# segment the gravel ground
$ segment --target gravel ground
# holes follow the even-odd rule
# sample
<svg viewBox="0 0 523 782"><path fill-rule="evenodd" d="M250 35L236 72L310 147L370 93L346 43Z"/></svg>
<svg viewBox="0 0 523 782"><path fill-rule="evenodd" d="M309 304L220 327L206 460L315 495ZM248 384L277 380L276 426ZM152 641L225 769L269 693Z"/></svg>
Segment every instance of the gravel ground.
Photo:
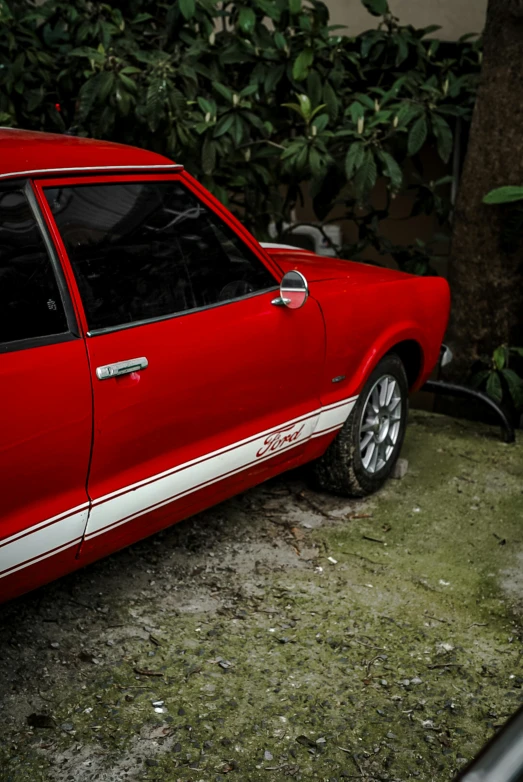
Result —
<svg viewBox="0 0 523 782"><path fill-rule="evenodd" d="M90 782L208 782L276 780L449 780L523 700L521 658L521 611L523 604L523 443L506 447L494 429L419 412L413 413L404 452L410 466L406 478L390 482L380 494L359 503L310 492L300 473L291 473L195 517L103 561L0 608L0 782Z"/></svg>

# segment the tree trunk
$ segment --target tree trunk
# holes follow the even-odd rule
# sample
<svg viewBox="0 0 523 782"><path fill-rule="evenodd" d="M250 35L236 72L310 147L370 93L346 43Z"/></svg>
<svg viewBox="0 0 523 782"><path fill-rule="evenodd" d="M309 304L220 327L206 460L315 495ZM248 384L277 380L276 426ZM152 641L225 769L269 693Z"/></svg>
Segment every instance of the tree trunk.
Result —
<svg viewBox="0 0 523 782"><path fill-rule="evenodd" d="M468 149L456 205L449 278L452 292L452 313L447 340L456 356L445 375L454 380L466 381L472 365L481 355L490 354L499 344L520 342L523 323L523 240L519 241L516 250L508 252L499 245L505 207L483 205L481 200L493 188L505 185L523 185L523 0L489 0L485 32L483 65L479 90L473 117Z"/></svg>

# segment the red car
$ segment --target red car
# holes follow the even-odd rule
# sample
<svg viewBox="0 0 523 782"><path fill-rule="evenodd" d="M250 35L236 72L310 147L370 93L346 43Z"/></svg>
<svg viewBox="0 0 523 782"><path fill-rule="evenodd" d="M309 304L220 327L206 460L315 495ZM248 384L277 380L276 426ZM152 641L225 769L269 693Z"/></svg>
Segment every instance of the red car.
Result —
<svg viewBox="0 0 523 782"><path fill-rule="evenodd" d="M67 573L297 465L311 463L317 486L348 495L362 495L380 488L397 460L405 431L408 392L421 386L437 362L449 311L449 289L444 279L416 277L372 266L319 257L308 251L260 243L181 166L151 152L111 143L2 128L0 138L0 598L7 599Z"/></svg>

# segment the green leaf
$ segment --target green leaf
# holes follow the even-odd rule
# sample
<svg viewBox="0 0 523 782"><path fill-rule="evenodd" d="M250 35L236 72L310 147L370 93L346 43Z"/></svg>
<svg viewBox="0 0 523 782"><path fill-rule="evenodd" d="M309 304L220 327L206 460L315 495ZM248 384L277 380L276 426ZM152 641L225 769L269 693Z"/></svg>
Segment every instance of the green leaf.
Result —
<svg viewBox="0 0 523 782"><path fill-rule="evenodd" d="M373 152L367 149L365 153L365 158L362 164L356 172L353 181L353 185L359 200L362 200L370 194L376 183L377 179L377 167Z"/></svg>
<svg viewBox="0 0 523 782"><path fill-rule="evenodd" d="M296 14L300 13L302 5L301 4L301 0L289 0L289 9L291 13L292 14Z"/></svg>
<svg viewBox="0 0 523 782"><path fill-rule="evenodd" d="M80 90L78 98L78 119L81 121L85 120L89 114L94 104L97 97L100 85L99 75L97 75L84 82Z"/></svg>
<svg viewBox="0 0 523 782"><path fill-rule="evenodd" d="M490 372L487 382L486 389L488 395L495 401L499 403L502 399L503 394L502 389L500 377L498 372Z"/></svg>
<svg viewBox="0 0 523 782"><path fill-rule="evenodd" d="M483 199L483 203L488 204L503 204L523 200L523 187L519 186L506 186L497 188L489 192Z"/></svg>
<svg viewBox="0 0 523 782"><path fill-rule="evenodd" d="M302 115L308 121L311 117L312 108L310 99L308 95L302 93L297 95Z"/></svg>
<svg viewBox="0 0 523 782"><path fill-rule="evenodd" d="M485 382L490 375L490 370L481 370L475 373L472 377L470 383L473 388L480 388Z"/></svg>
<svg viewBox="0 0 523 782"><path fill-rule="evenodd" d="M281 65L270 69L268 75L265 80L264 85L264 89L266 94L268 95L273 92L273 91L282 79L285 72L285 65Z"/></svg>
<svg viewBox="0 0 523 782"><path fill-rule="evenodd" d="M312 48L305 48L300 53L293 64L292 73L293 78L297 81L303 81L307 76L314 59L314 54Z"/></svg>
<svg viewBox="0 0 523 782"><path fill-rule="evenodd" d="M287 44L286 40L284 36L280 31L276 31L274 34L274 42L276 46L279 50L285 50L285 48Z"/></svg>
<svg viewBox="0 0 523 782"><path fill-rule="evenodd" d="M147 118L150 129L154 132L157 130L164 113L164 104L166 93L166 87L164 78L154 78L149 84L146 96L146 104Z"/></svg>
<svg viewBox="0 0 523 782"><path fill-rule="evenodd" d="M510 395L516 406L519 407L523 400L523 381L516 372L510 369L506 368L502 370L503 377L507 384Z"/></svg>
<svg viewBox="0 0 523 782"><path fill-rule="evenodd" d="M436 114L432 114L432 123L437 142L438 153L441 159L446 163L450 160L453 148L453 136L452 131L446 120Z"/></svg>
<svg viewBox="0 0 523 782"><path fill-rule="evenodd" d="M397 112L398 122L399 126L405 127L409 125L412 120L416 117L423 111L422 107L418 105L414 105L410 103L402 103L399 108Z"/></svg>
<svg viewBox="0 0 523 782"><path fill-rule="evenodd" d="M340 101L330 83L326 82L323 88L323 101L326 105L331 119L336 120L338 116L339 112L340 105Z"/></svg>
<svg viewBox="0 0 523 782"><path fill-rule="evenodd" d="M377 16L381 16L386 14L390 12L387 0L362 0L362 2L365 7L372 15Z"/></svg>
<svg viewBox="0 0 523 782"><path fill-rule="evenodd" d="M508 349L504 344L495 349L493 355L493 361L495 366L497 370L502 370L506 366L508 359Z"/></svg>
<svg viewBox="0 0 523 782"><path fill-rule="evenodd" d="M213 87L219 94L227 100L232 103L233 99L233 91L229 88L219 82L214 82Z"/></svg>
<svg viewBox="0 0 523 782"><path fill-rule="evenodd" d="M399 191L403 182L403 174L399 165L392 155L386 151L380 150L378 154L384 165L384 173L389 178L391 185L393 191Z"/></svg>
<svg viewBox="0 0 523 782"><path fill-rule="evenodd" d="M307 93L310 97L312 104L316 106L322 102L322 80L319 73L315 70L311 70L307 78Z"/></svg>
<svg viewBox="0 0 523 782"><path fill-rule="evenodd" d="M205 174L212 174L215 168L216 162L216 146L209 135L207 135L202 146L202 169Z"/></svg>
<svg viewBox="0 0 523 782"><path fill-rule="evenodd" d="M364 116L365 110L361 103L355 100L350 106L348 110L350 114L352 121L356 124L360 118Z"/></svg>
<svg viewBox="0 0 523 782"><path fill-rule="evenodd" d="M239 13L238 20L238 24L243 33L249 33L253 31L255 27L256 23L256 17L254 12L252 8L242 7Z"/></svg>
<svg viewBox="0 0 523 782"><path fill-rule="evenodd" d="M190 20L194 16L195 12L195 0L178 0L179 7L182 14L186 20Z"/></svg>
<svg viewBox="0 0 523 782"><path fill-rule="evenodd" d="M312 123L314 127L316 127L318 133L321 133L327 126L329 122L329 115L324 113L316 117Z"/></svg>
<svg viewBox="0 0 523 782"><path fill-rule="evenodd" d="M365 158L365 146L360 142L354 142L350 146L346 156L345 165L345 170L348 181L351 179L354 173L362 164Z"/></svg>
<svg viewBox="0 0 523 782"><path fill-rule="evenodd" d="M231 112L222 117L217 123L214 132L214 138L218 138L228 132L232 126L235 118L235 115Z"/></svg>
<svg viewBox="0 0 523 782"><path fill-rule="evenodd" d="M408 144L408 152L410 156L412 156L419 152L425 143L428 133L427 118L423 115L414 122L409 133Z"/></svg>

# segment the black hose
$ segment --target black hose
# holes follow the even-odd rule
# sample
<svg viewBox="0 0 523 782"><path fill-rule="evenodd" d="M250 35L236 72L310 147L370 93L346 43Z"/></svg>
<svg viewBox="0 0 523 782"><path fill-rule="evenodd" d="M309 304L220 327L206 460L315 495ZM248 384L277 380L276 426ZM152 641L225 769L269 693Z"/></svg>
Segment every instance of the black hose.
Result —
<svg viewBox="0 0 523 782"><path fill-rule="evenodd" d="M421 390L434 393L465 398L470 397L474 398L488 406L496 413L501 422L503 442L507 443L515 443L515 430L504 410L493 400L486 394L477 390L468 387L442 381L435 381L429 380L422 386Z"/></svg>

